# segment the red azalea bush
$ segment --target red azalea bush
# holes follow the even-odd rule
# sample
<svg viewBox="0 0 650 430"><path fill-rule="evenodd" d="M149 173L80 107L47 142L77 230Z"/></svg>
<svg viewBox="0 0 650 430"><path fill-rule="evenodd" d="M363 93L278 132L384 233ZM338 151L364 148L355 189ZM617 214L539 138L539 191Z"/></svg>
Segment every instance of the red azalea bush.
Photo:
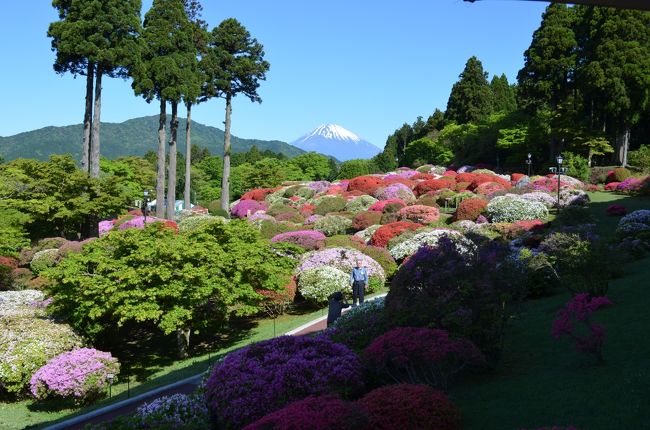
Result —
<svg viewBox="0 0 650 430"><path fill-rule="evenodd" d="M620 182L608 182L604 187L605 190L608 191L616 191L618 186L620 185Z"/></svg>
<svg viewBox="0 0 650 430"><path fill-rule="evenodd" d="M374 211L370 211L366 212L361 212L356 215L353 220L352 228L358 231L363 230L371 226L376 224L380 224L382 213Z"/></svg>
<svg viewBox="0 0 650 430"><path fill-rule="evenodd" d="M478 198L469 198L461 201L458 206L455 217L456 220L465 220L476 221L479 215L485 212L488 203L486 200Z"/></svg>
<svg viewBox="0 0 650 430"><path fill-rule="evenodd" d="M18 260L12 257L0 256L0 290L5 290L10 288L13 282L12 277L13 271L17 269L18 265Z"/></svg>
<svg viewBox="0 0 650 430"><path fill-rule="evenodd" d="M403 200L399 199L390 199L386 200L380 200L373 204L368 210L369 211L383 212L387 205L399 205L401 209L401 207L405 207L407 205L406 204Z"/></svg>
<svg viewBox="0 0 650 430"><path fill-rule="evenodd" d="M433 175L428 173L419 173L410 178L413 180L423 180L423 181L436 179L437 178Z"/></svg>
<svg viewBox="0 0 650 430"><path fill-rule="evenodd" d="M310 204L304 204L298 208L300 214L304 217L308 217L314 214L315 208L316 210L316 205Z"/></svg>
<svg viewBox="0 0 650 430"><path fill-rule="evenodd" d="M362 398L358 402L369 415L371 428L375 430L392 430L397 429L420 430L460 430L460 411L443 393L426 385L404 384L397 384L382 387L371 391Z"/></svg>
<svg viewBox="0 0 650 430"><path fill-rule="evenodd" d="M454 177L454 178L459 174L456 171L452 170L448 170L443 173L443 176Z"/></svg>
<svg viewBox="0 0 650 430"><path fill-rule="evenodd" d="M472 173L468 172L462 172L464 173L460 173L455 176L456 183L465 182L472 183L476 177L476 175Z"/></svg>
<svg viewBox="0 0 650 430"><path fill-rule="evenodd" d="M254 189L247 192L243 194L240 200L248 200L265 201L266 196L278 190L278 188L262 188L258 189Z"/></svg>
<svg viewBox="0 0 650 430"><path fill-rule="evenodd" d="M417 196L423 195L431 191L435 191L447 188L450 188L450 181L445 180L441 179L431 179L433 180L428 180L420 183L415 186L414 191Z"/></svg>
<svg viewBox="0 0 650 430"><path fill-rule="evenodd" d="M329 395L313 396L291 403L283 408L269 414L257 421L245 427L244 430L300 430L304 429L317 430L347 430L368 429L369 421L366 412L359 409L355 403L344 401L335 396Z"/></svg>
<svg viewBox="0 0 650 430"><path fill-rule="evenodd" d="M352 179L348 184L348 191L353 191L357 190L362 192L363 194L374 195L377 190L384 185L384 184L381 178L372 176L362 176Z"/></svg>
<svg viewBox="0 0 650 430"><path fill-rule="evenodd" d="M383 225L375 231L370 240L370 245L385 248L390 240L406 230L415 230L423 226L423 225L411 222L403 221L398 221Z"/></svg>
<svg viewBox="0 0 650 430"><path fill-rule="evenodd" d="M383 182L385 186L387 186L396 183L400 183L404 185L405 185L411 189L413 189L416 184L416 182L410 179L394 175L384 177Z"/></svg>
<svg viewBox="0 0 650 430"><path fill-rule="evenodd" d="M608 215L613 216L623 216L627 214L627 210L623 205L617 204L612 204L607 207L606 212Z"/></svg>
<svg viewBox="0 0 650 430"><path fill-rule="evenodd" d="M399 327L389 331L375 339L363 352L363 359L368 369L382 380L398 383L404 382L417 384L422 383L438 388L446 389L453 376L468 366L475 366L485 363L485 358L479 349L470 341L463 339L452 339L447 331L436 329L412 327Z"/></svg>
<svg viewBox="0 0 650 430"><path fill-rule="evenodd" d="M512 173L511 176L511 183L515 184L521 180L522 178L527 177L527 175L520 173Z"/></svg>
<svg viewBox="0 0 650 430"><path fill-rule="evenodd" d="M430 224L439 220L440 212L438 208L436 207L424 205L414 205L412 206L408 206L401 209L396 213L401 220L422 224Z"/></svg>
<svg viewBox="0 0 650 430"><path fill-rule="evenodd" d="M505 190L504 186L496 182L485 182L478 185L474 190L475 193L482 195L489 196L497 192Z"/></svg>
<svg viewBox="0 0 650 430"><path fill-rule="evenodd" d="M510 182L498 176L490 174L484 173L479 173L477 174L473 174L473 179L469 188L470 190L474 190L480 185L485 183L494 182L500 185L505 189L508 189L512 187Z"/></svg>

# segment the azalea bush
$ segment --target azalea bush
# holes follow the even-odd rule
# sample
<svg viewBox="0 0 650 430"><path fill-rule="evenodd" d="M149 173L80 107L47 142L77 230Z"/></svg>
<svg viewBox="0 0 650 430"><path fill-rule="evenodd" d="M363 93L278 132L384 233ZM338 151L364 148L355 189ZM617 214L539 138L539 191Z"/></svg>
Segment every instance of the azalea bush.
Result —
<svg viewBox="0 0 650 430"><path fill-rule="evenodd" d="M397 182L380 189L376 192L375 197L381 201L394 200L400 200L406 203L412 203L416 201L416 197L410 187L402 183Z"/></svg>
<svg viewBox="0 0 650 430"><path fill-rule="evenodd" d="M584 191L579 189L565 189L560 192L560 207L575 206L586 206L590 201L588 194Z"/></svg>
<svg viewBox="0 0 650 430"><path fill-rule="evenodd" d="M257 421L245 427L245 430L280 430L299 429L322 430L353 430L369 428L369 420L367 414L354 403L343 400L336 396L330 395L313 396L291 403L283 408L269 414Z"/></svg>
<svg viewBox="0 0 650 430"><path fill-rule="evenodd" d="M296 231L281 233L275 236L271 240L271 242L284 242L293 244L307 250L313 250L322 248L325 243L326 236L322 233L318 231L308 230L299 230Z"/></svg>
<svg viewBox="0 0 650 430"><path fill-rule="evenodd" d="M399 199L390 199L386 200L380 200L371 206L368 210L382 213L383 212L396 212L400 209L406 206L406 204L403 200Z"/></svg>
<svg viewBox="0 0 650 430"><path fill-rule="evenodd" d="M371 196L363 195L358 197L354 198L348 202L345 207L345 210L352 213L358 213L367 211L370 207L378 201L377 199Z"/></svg>
<svg viewBox="0 0 650 430"><path fill-rule="evenodd" d="M461 430L461 417L460 410L447 398L445 394L426 385L404 384L395 384L378 388L368 393L362 398L358 402L369 415L371 428L375 430L392 430L397 429L420 430Z"/></svg>
<svg viewBox="0 0 650 430"><path fill-rule="evenodd" d="M415 253L419 249L424 246L436 246L441 237L447 237L461 253L471 254L475 250L475 246L472 242L465 238L463 234L455 230L447 229L435 229L428 231L418 233L402 242L395 245L389 248L391 255L398 261L403 259Z"/></svg>
<svg viewBox="0 0 650 430"><path fill-rule="evenodd" d="M333 215L329 214L319 219L314 222L314 230L320 231L327 236L332 236L342 234L346 234L348 230L352 227L352 221L348 218L338 215Z"/></svg>
<svg viewBox="0 0 650 430"><path fill-rule="evenodd" d="M264 202L253 200L240 200L231 208L230 213L231 217L241 218L245 218L257 212L266 210L267 206Z"/></svg>
<svg viewBox="0 0 650 430"><path fill-rule="evenodd" d="M345 199L339 196L322 196L316 200L316 206L314 210L314 214L323 216L329 213L342 211L345 207L346 203Z"/></svg>
<svg viewBox="0 0 650 430"><path fill-rule="evenodd" d="M292 402L312 395L339 394L345 397L353 396L363 389L363 368L358 356L345 346L320 337L292 336L282 336L277 338L256 343L232 352L214 366L205 386L205 398L212 415L221 429L239 429Z"/></svg>
<svg viewBox="0 0 650 430"><path fill-rule="evenodd" d="M360 231L365 229L371 226L380 224L381 219L382 215L380 212L372 211L368 211L359 213L354 217L352 226L354 230Z"/></svg>
<svg viewBox="0 0 650 430"><path fill-rule="evenodd" d="M351 289L349 283L349 274L330 266L324 266L305 270L301 272L298 277L298 290L303 297L307 300L316 303L321 303L326 302L329 296L333 293L338 291L351 293Z"/></svg>
<svg viewBox="0 0 650 430"><path fill-rule="evenodd" d="M374 176L360 176L350 180L348 184L348 191L359 191L363 193L371 196L375 194L379 188L383 186L383 182L381 178Z"/></svg>
<svg viewBox="0 0 650 430"><path fill-rule="evenodd" d="M453 339L445 330L411 327L399 327L391 330L375 339L363 352L363 358L369 370L385 381L392 383L401 383L426 384L433 387L446 390L453 377L462 370L470 366L476 366L484 363L485 359L479 350L472 342L462 339Z"/></svg>
<svg viewBox="0 0 650 430"><path fill-rule="evenodd" d="M558 314L553 323L552 336L557 340L566 337L570 338L578 351L592 356L599 362L603 361L602 349L605 337L605 330L603 326L592 321L592 314L596 311L602 308L614 305L607 297L590 297L586 292L573 297ZM582 325L583 329L581 333L576 324Z"/></svg>
<svg viewBox="0 0 650 430"><path fill-rule="evenodd" d="M349 275L356 265L356 261L360 260L362 264L367 270L370 278L376 278L382 285L385 281L386 277L385 273L381 265L372 258L357 250L344 248L330 248L307 253L302 256L301 262L298 267L296 273L300 273L308 269L317 268L324 266L328 266L333 267Z"/></svg>
<svg viewBox="0 0 650 430"><path fill-rule="evenodd" d="M23 290L21 291L6 291L0 292L0 317L17 316L23 315L28 316L32 316L35 310L32 304L43 301L44 299L44 294L42 291L32 290Z"/></svg>
<svg viewBox="0 0 650 430"><path fill-rule="evenodd" d="M641 210L634 211L622 217L619 221L616 232L620 237L631 237L643 232L644 233L650 231L650 209L643 209Z"/></svg>
<svg viewBox="0 0 650 430"><path fill-rule="evenodd" d="M552 208L557 206L557 197L553 196L549 193L541 191L535 191L533 192L529 192L525 193L520 196L521 198L526 200L539 202L543 204L548 209Z"/></svg>
<svg viewBox="0 0 650 430"><path fill-rule="evenodd" d="M394 277L386 301L386 313L391 324L398 326L430 327L446 330L453 334L473 341L489 358L495 358L500 348L504 322L508 314L507 305L515 295L513 289L521 282L509 278L501 268L508 251L506 247L490 241L478 247L466 239L473 247L472 252L464 251L451 236L440 235L435 246L423 246L403 263Z"/></svg>
<svg viewBox="0 0 650 430"><path fill-rule="evenodd" d="M466 220L475 221L478 217L480 215L485 212L487 205L487 201L483 199L479 198L468 198L470 199L465 199L460 202L456 211L455 218L458 220Z"/></svg>
<svg viewBox="0 0 650 430"><path fill-rule="evenodd" d="M507 195L493 198L488 204L486 210L488 218L493 222L513 222L522 220L545 219L548 217L548 210L544 204L536 201L527 200L515 195Z"/></svg>
<svg viewBox="0 0 650 430"><path fill-rule="evenodd" d="M51 398L60 398L73 400L77 404L86 404L104 396L109 384L108 375L118 375L120 367L118 361L109 353L90 348L78 348L71 351L65 352L51 359L32 376L30 382L30 390L33 397L39 400Z"/></svg>
<svg viewBox="0 0 650 430"><path fill-rule="evenodd" d="M81 340L72 330L69 325L55 322L45 318L36 318L32 315L15 315L11 316L0 316L0 359L0 390L15 396L21 396L27 393L32 375L49 360L66 351L82 346Z"/></svg>
<svg viewBox="0 0 650 430"><path fill-rule="evenodd" d="M406 221L398 221L392 223L386 224L380 227L375 231L370 239L370 244L379 247L386 247L391 239L397 236L407 230L413 230L413 232L424 225Z"/></svg>
<svg viewBox="0 0 650 430"><path fill-rule="evenodd" d="M57 261L58 253L58 249L45 249L35 253L31 261L30 266L31 270L36 274L38 274L44 270L55 265Z"/></svg>
<svg viewBox="0 0 650 430"><path fill-rule="evenodd" d="M325 336L335 342L344 344L353 350L359 352L369 345L373 340L388 330L389 326L385 314L384 297L380 297L372 300L368 300L356 307L352 308L340 316L322 335Z"/></svg>
<svg viewBox="0 0 650 430"><path fill-rule="evenodd" d="M200 396L183 394L178 394L160 397L148 403L146 403L138 407L131 421L134 429L152 429L187 430L204 429L209 427L208 409L204 401Z"/></svg>
<svg viewBox="0 0 650 430"><path fill-rule="evenodd" d="M413 205L401 209L396 213L401 220L409 221L420 224L430 224L438 221L440 214L438 208L424 205Z"/></svg>
<svg viewBox="0 0 650 430"><path fill-rule="evenodd" d="M203 215L195 215L182 219L178 224L179 232L184 233L196 230L206 225L213 223L224 223L229 221L225 218L217 216Z"/></svg>

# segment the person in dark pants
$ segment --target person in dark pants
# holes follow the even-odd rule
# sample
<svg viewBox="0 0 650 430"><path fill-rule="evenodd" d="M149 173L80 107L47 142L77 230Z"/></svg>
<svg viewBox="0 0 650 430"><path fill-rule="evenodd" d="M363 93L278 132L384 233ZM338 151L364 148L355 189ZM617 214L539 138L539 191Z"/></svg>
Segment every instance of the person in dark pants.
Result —
<svg viewBox="0 0 650 430"><path fill-rule="evenodd" d="M351 306L343 300L343 294L340 292L335 292L329 296L328 301L329 309L328 307L327 327L334 323L341 315L343 309Z"/></svg>
<svg viewBox="0 0 650 430"><path fill-rule="evenodd" d="M364 300L364 294L365 290L368 286L369 279L368 276L367 269L362 266L362 261L358 259L356 262L356 267L352 271L350 275L350 284L352 288L353 298L353 302L352 306L355 307L357 306L357 300L359 304L363 304Z"/></svg>

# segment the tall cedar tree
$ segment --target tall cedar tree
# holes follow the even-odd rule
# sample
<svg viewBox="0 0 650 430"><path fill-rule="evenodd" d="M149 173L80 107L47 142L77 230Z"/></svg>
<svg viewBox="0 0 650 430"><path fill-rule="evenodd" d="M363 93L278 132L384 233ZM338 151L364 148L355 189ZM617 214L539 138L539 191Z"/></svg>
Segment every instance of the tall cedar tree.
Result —
<svg viewBox="0 0 650 430"><path fill-rule="evenodd" d="M631 128L638 123L649 110L650 106L650 13L638 11L609 8L576 7L579 18L576 31L583 46L579 52L578 71L580 78L580 86L588 106L593 107L592 116L599 118L604 133L609 123L615 135L615 143L614 162L626 167Z"/></svg>
<svg viewBox="0 0 650 430"><path fill-rule="evenodd" d="M577 41L573 26L575 22L575 12L573 8L563 4L551 4L545 11L539 28L534 32L531 44L524 54L525 64L518 74L518 105L532 114L548 108L553 114L570 94L572 89L572 82L576 63ZM549 160L553 159L560 148L558 148L556 133L552 129L549 144Z"/></svg>
<svg viewBox="0 0 650 430"><path fill-rule="evenodd" d="M86 76L86 88L81 168L95 177L99 177L101 97L103 75L126 78L128 74L127 70L138 60L137 38L140 32L140 20L141 0L105 0L101 1L85 0L52 0L52 6L58 10L59 21L51 23L48 29L48 36L52 38L52 50L56 52L54 67L56 72L62 74L68 72Z"/></svg>
<svg viewBox="0 0 650 430"><path fill-rule="evenodd" d="M502 74L501 76L493 76L490 85L493 97L493 111L500 113L511 113L517 109L515 90L508 82L506 75Z"/></svg>
<svg viewBox="0 0 650 430"><path fill-rule="evenodd" d="M191 91L187 92L183 97L187 113L185 144L186 144L184 186L184 207L188 210L191 206L191 170L192 156L191 133L191 112L192 106L200 101L201 89L204 87L205 77L199 64L201 58L207 47L207 43L209 36L207 29L207 23L201 19L202 6L198 0L184 0L184 5L186 13L191 24L193 35L192 39L194 43L196 51L196 66L194 67L195 73L192 75L196 85L191 85Z"/></svg>
<svg viewBox="0 0 650 430"><path fill-rule="evenodd" d="M218 27L212 29L211 38L207 50L202 62L208 77L206 90L207 96L224 97L226 102L224 148L221 200L221 207L225 210L229 210L230 188L230 164L231 148L230 137L232 102L232 98L241 93L252 101L261 103L261 99L257 92L260 80L265 80L270 64L263 59L264 55L263 45L253 38L243 25L233 18L225 19Z"/></svg>
<svg viewBox="0 0 650 430"><path fill-rule="evenodd" d="M198 93L199 82L195 79L197 58L193 35L192 26L185 11L183 0L154 0L152 7L146 14L142 34L142 60L133 71L133 87L136 94L141 95L149 102L156 98L160 101L160 115L159 120L156 200L156 216L164 218L165 182L165 139L166 103L171 101L172 115L170 123L169 158L167 208L166 217L173 218L175 206L176 180L177 138L178 119L177 114L178 104L185 95Z"/></svg>
<svg viewBox="0 0 650 430"><path fill-rule="evenodd" d="M487 72L484 72L482 64L474 55L467 62L458 82L453 85L448 102L445 115L445 119L461 124L480 121L486 118L492 111L492 95L489 84L487 80Z"/></svg>

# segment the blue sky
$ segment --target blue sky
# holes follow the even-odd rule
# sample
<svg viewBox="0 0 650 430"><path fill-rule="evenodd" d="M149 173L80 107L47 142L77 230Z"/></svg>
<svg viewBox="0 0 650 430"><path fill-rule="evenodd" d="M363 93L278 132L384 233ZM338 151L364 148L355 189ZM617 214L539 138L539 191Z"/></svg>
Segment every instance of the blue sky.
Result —
<svg viewBox="0 0 650 430"><path fill-rule="evenodd" d="M490 75L505 73L512 83L523 63L523 52L529 46L533 31L539 26L546 3L522 1L487 0L471 3L455 0L246 0L226 1L204 0L204 18L212 28L226 18L235 17L263 44L271 68L259 90L264 103L254 104L244 97L236 97L233 107L232 132L239 137L293 141L322 123L337 123L382 148L386 137L405 122L413 122L419 114L425 118L437 108L445 109L450 89L470 56L477 55ZM0 89L3 99L0 109L0 137L51 125L68 125L82 122L84 106L84 77L60 76L52 70L53 54L46 33L48 25L58 17L48 1L7 2L0 18L0 58L4 59L0 72ZM102 121L119 122L135 117L158 114L158 105L134 96L128 81L105 79L103 89ZM215 99L193 108L193 120L223 129L224 100ZM143 13L151 6L151 0L143 0Z"/></svg>

